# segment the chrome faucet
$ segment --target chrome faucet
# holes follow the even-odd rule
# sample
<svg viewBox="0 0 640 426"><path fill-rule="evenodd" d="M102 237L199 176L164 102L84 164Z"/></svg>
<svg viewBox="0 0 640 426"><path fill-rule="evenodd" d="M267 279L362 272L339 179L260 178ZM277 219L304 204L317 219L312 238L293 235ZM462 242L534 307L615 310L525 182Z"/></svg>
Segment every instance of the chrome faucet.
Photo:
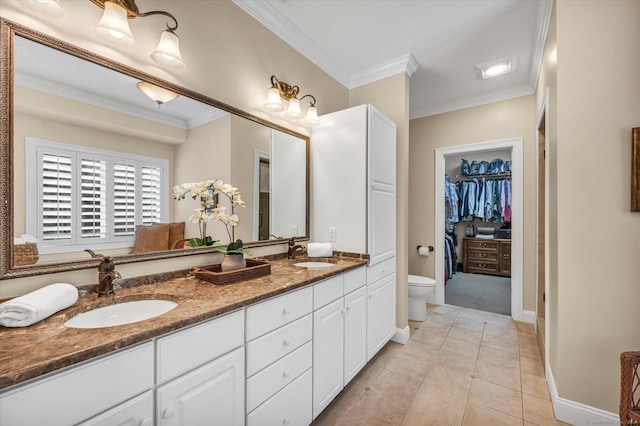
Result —
<svg viewBox="0 0 640 426"><path fill-rule="evenodd" d="M115 265L109 256L102 256L98 269L99 272L98 277L98 284L96 290L99 297L104 297L114 295L113 285L123 281L120 273L115 270Z"/></svg>
<svg viewBox="0 0 640 426"><path fill-rule="evenodd" d="M295 259L295 255L298 250L304 252L304 249L305 250L303 246L298 244L295 244L295 237L290 238L288 244L289 245L288 252L288 259L292 260Z"/></svg>

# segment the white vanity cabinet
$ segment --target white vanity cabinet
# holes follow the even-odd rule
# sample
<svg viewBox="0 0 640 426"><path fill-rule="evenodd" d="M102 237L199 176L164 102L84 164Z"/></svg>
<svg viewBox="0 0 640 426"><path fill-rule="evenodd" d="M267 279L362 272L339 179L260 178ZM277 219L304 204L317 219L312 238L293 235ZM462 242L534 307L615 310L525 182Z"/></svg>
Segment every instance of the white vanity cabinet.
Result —
<svg viewBox="0 0 640 426"><path fill-rule="evenodd" d="M247 376L246 386L247 414L247 425L309 425L312 419L312 390L311 373L312 369L313 305L313 287L309 286L248 307L246 311L246 354Z"/></svg>
<svg viewBox="0 0 640 426"><path fill-rule="evenodd" d="M396 330L395 326L396 308L395 300L396 296L395 258L384 261L372 266L367 266L367 361L371 359L394 335Z"/></svg>
<svg viewBox="0 0 640 426"><path fill-rule="evenodd" d="M371 266L396 256L396 224L396 125L372 105L361 105L355 107L323 115L320 124L313 129L311 149L313 180L312 235L315 241L331 242L334 250L369 254Z"/></svg>
<svg viewBox="0 0 640 426"><path fill-rule="evenodd" d="M153 419L153 412L148 405L135 405L133 409L125 401L146 392L150 393L153 386L153 342L148 342L52 374L0 394L0 425L29 425L66 426L78 423L90 417L110 409L109 418L135 419L138 423ZM84 424L104 424L90 421Z"/></svg>
<svg viewBox="0 0 640 426"><path fill-rule="evenodd" d="M316 418L362 368L366 363L366 320L366 272L364 267L328 279L314 285L313 344L313 417Z"/></svg>

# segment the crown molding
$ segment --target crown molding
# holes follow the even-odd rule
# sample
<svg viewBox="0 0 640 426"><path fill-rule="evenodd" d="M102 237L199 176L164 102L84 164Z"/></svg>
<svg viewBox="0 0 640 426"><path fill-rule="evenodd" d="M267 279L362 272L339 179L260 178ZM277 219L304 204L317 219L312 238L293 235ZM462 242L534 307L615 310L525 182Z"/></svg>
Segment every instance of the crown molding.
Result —
<svg viewBox="0 0 640 426"><path fill-rule="evenodd" d="M537 85L538 80L543 61L544 50L550 24L553 7L553 0L543 0L539 9L538 18L536 26L536 32L530 60L529 77L529 85L535 89Z"/></svg>
<svg viewBox="0 0 640 426"><path fill-rule="evenodd" d="M417 70L419 66L418 63L412 54L408 54L353 75L348 89L352 89L401 73L407 73L409 77Z"/></svg>
<svg viewBox="0 0 640 426"><path fill-rule="evenodd" d="M533 94L536 91L528 84L526 83L521 85L489 93L468 97L451 102L447 102L419 109L411 110L410 117L411 120L439 114L487 104L516 98Z"/></svg>
<svg viewBox="0 0 640 426"><path fill-rule="evenodd" d="M225 111L212 107L211 106L211 110L204 113L198 116L186 120L188 130L199 126L219 119L231 114Z"/></svg>
<svg viewBox="0 0 640 426"><path fill-rule="evenodd" d="M234 4L239 7L313 63L324 71L345 87L350 89L351 75L316 43L308 37L293 24L266 1L252 0L232 0Z"/></svg>

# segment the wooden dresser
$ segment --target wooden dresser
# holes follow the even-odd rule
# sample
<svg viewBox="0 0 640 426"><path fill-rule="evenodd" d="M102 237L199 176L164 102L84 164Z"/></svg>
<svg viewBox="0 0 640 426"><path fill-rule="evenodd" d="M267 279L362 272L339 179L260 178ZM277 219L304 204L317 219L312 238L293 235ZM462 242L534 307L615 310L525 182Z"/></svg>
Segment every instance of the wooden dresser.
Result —
<svg viewBox="0 0 640 426"><path fill-rule="evenodd" d="M511 240L503 239L486 239L466 237L463 241L463 272L468 273L476 273L505 276L511 276Z"/></svg>

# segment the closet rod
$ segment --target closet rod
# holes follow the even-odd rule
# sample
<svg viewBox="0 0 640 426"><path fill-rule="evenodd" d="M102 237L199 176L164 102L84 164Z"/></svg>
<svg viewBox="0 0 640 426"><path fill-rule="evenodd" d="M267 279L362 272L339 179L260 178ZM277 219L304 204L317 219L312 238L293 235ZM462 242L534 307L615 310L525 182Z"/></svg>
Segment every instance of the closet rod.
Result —
<svg viewBox="0 0 640 426"><path fill-rule="evenodd" d="M483 179L481 178L490 179L497 179L495 178L501 179L506 178L510 180L511 178L511 173L498 173L496 174L487 174L468 176L456 175L455 179L457 180L455 181L473 181L473 179Z"/></svg>

